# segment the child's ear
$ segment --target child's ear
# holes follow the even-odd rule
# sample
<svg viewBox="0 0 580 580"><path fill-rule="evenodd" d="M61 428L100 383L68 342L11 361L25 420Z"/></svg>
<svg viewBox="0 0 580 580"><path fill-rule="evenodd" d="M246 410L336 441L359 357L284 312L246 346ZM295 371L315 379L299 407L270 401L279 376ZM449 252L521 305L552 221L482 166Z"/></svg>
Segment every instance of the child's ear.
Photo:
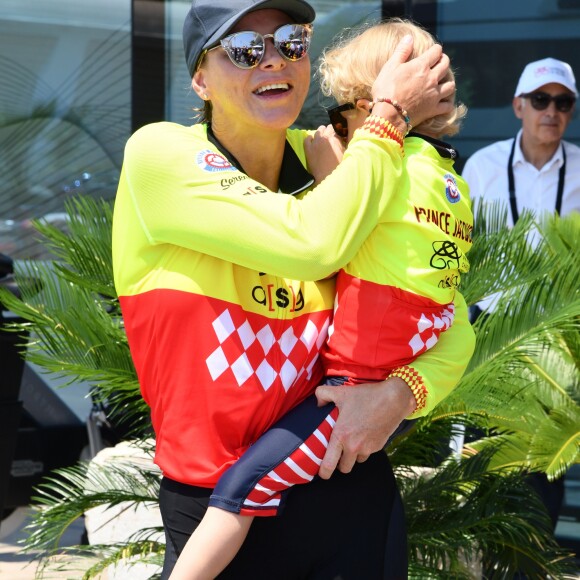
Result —
<svg viewBox="0 0 580 580"><path fill-rule="evenodd" d="M370 113L371 107L371 101L365 98L360 98L362 99L357 99L356 104L357 109L361 109L367 111L365 112Z"/></svg>

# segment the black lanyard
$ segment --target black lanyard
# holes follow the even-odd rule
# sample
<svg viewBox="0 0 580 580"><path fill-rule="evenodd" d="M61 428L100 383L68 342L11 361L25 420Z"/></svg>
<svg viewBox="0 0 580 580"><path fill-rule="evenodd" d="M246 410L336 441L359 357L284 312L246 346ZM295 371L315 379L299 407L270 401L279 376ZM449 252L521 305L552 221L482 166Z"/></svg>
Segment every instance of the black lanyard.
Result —
<svg viewBox="0 0 580 580"><path fill-rule="evenodd" d="M519 217L516 200L515 189L515 183L513 169L513 161L517 136L513 141L507 167L508 173L508 178L509 198L514 226ZM558 185L555 207L555 211L560 215L565 181L566 159L566 155L564 147L562 143L562 149L563 163L559 170Z"/></svg>

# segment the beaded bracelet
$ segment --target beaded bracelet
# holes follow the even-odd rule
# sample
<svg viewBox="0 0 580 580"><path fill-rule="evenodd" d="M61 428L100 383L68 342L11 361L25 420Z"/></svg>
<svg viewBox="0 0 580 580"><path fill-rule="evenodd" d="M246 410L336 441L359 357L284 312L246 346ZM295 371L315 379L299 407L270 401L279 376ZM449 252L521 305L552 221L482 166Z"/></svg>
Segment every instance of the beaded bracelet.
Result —
<svg viewBox="0 0 580 580"><path fill-rule="evenodd" d="M407 127L406 135L411 131L412 127L410 122L410 118L407 112L396 100L392 100L388 98L378 97L371 102L370 106L370 110L372 113L372 108L378 103L382 102L387 103L393 106L406 123Z"/></svg>
<svg viewBox="0 0 580 580"><path fill-rule="evenodd" d="M389 375L389 377L398 377L404 380L412 391L416 401L416 408L414 413L422 409L426 406L426 400L428 392L423 382L421 375L414 369L408 366L402 366L393 370Z"/></svg>
<svg viewBox="0 0 580 580"><path fill-rule="evenodd" d="M404 140L403 134L391 123L382 117L375 115L369 115L365 120L362 126L362 129L367 131L382 138L388 138L398 143L401 148L403 148Z"/></svg>

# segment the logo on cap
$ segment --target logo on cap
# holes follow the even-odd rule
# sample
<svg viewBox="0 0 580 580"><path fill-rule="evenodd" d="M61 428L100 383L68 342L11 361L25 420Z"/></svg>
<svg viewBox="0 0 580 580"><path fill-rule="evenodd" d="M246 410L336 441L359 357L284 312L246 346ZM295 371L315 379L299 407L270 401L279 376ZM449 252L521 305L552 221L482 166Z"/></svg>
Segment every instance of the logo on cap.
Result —
<svg viewBox="0 0 580 580"><path fill-rule="evenodd" d="M219 172L233 170L237 169L221 154L208 149L199 152L196 160L199 167L203 170L209 172Z"/></svg>
<svg viewBox="0 0 580 580"><path fill-rule="evenodd" d="M563 79L567 79L566 71L558 67L539 66L535 71L535 77L541 77L545 75L551 74L562 77Z"/></svg>

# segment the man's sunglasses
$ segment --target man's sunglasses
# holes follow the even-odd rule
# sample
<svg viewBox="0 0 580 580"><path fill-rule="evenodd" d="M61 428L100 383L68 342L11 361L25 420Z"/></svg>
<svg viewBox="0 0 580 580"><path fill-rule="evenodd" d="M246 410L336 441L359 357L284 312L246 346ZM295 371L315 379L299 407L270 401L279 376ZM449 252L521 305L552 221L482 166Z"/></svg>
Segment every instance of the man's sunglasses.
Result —
<svg viewBox="0 0 580 580"><path fill-rule="evenodd" d="M205 51L200 60L200 64L206 52L222 47L226 52L232 63L240 69L250 69L259 65L265 54L265 43L267 38L272 38L275 47L279 54L287 60L294 62L300 60L305 57L309 50L313 29L312 24L285 24L276 29L273 34L267 34L263 35L254 31L243 31L234 33L222 39L219 45Z"/></svg>
<svg viewBox="0 0 580 580"><path fill-rule="evenodd" d="M345 111L354 110L356 106L352 103L348 103L331 108L327 112L331 123L337 135L345 139L348 135L348 120L343 114Z"/></svg>
<svg viewBox="0 0 580 580"><path fill-rule="evenodd" d="M529 99L532 106L535 110L541 111L547 109L552 101L555 103L555 107L559 112L566 113L572 109L576 100L575 96L571 94L561 94L554 96L542 91L538 91L520 95L521 98Z"/></svg>

